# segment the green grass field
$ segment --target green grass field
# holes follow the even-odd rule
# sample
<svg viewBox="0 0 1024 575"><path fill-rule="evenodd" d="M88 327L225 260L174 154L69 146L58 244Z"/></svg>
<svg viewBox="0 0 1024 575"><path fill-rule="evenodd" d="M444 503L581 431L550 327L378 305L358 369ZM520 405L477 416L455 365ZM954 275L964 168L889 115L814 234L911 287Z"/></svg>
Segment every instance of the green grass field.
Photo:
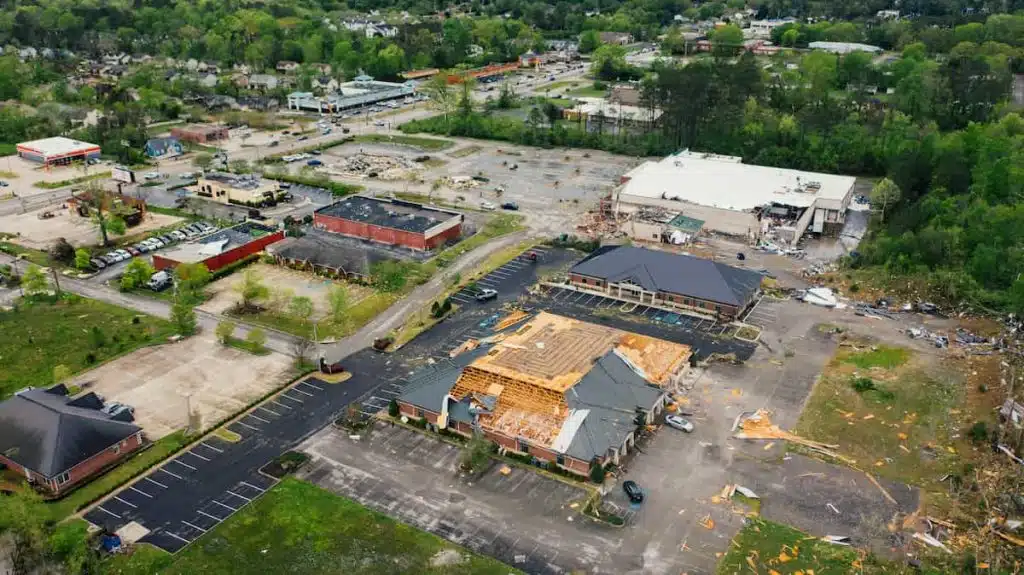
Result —
<svg viewBox="0 0 1024 575"><path fill-rule="evenodd" d="M355 136L354 142L394 144L411 146L430 151L439 151L452 147L455 142L448 140L396 134L394 135L374 134Z"/></svg>
<svg viewBox="0 0 1024 575"><path fill-rule="evenodd" d="M218 575L285 573L292 575L336 574L355 575L415 574L420 575L507 575L519 572L495 560L479 556L430 534L411 527L305 482L288 478L174 557L144 546L130 556L112 556L103 566L103 573L126 575L160 573L164 575L189 574Z"/></svg>
<svg viewBox="0 0 1024 575"><path fill-rule="evenodd" d="M0 322L5 332L0 342L0 399L26 386L42 387L53 383L53 370L56 365L64 365L74 374L140 347L164 341L176 331L168 321L105 303L76 296L66 296L58 302L23 300L13 311L0 311Z"/></svg>

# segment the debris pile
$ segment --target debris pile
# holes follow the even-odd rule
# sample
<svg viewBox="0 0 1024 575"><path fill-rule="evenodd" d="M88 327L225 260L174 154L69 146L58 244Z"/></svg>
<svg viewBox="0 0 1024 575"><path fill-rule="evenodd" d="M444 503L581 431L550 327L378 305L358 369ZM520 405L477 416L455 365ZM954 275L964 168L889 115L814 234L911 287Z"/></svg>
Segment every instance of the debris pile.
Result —
<svg viewBox="0 0 1024 575"><path fill-rule="evenodd" d="M734 435L735 438L743 439L768 440L783 440L802 445L827 456L852 465L854 462L848 458L839 454L834 450L840 446L836 444L828 444L806 439L790 432L785 431L772 423L766 410L760 409L738 422L739 432Z"/></svg>
<svg viewBox="0 0 1024 575"><path fill-rule="evenodd" d="M378 155L359 153L347 157L332 166L333 171L345 176L356 177L377 178L383 180L398 180L407 179L410 175L418 173L424 169L421 165L411 160L401 156Z"/></svg>

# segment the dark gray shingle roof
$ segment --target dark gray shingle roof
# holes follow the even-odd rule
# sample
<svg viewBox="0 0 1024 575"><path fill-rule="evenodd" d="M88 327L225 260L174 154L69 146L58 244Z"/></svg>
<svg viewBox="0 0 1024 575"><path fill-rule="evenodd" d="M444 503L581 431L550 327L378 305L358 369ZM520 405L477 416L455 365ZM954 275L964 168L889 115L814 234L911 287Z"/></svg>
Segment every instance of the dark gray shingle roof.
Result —
<svg viewBox="0 0 1024 575"><path fill-rule="evenodd" d="M608 246L597 251L574 266L569 272L614 282L631 281L649 291L661 291L737 306L746 304L760 286L763 276L756 272L693 256L630 246Z"/></svg>
<svg viewBox="0 0 1024 575"><path fill-rule="evenodd" d="M112 420L109 415L99 410L80 406L89 403L75 401L62 394L59 387L53 390L33 389L22 392L0 403L0 452L12 460L47 477L54 477L140 431L139 427L130 423Z"/></svg>

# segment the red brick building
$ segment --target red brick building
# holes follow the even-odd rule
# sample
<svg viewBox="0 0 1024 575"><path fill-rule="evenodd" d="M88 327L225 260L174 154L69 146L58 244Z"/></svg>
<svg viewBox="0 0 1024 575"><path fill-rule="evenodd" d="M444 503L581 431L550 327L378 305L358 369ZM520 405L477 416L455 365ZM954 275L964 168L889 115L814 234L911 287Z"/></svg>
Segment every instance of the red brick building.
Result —
<svg viewBox="0 0 1024 575"><path fill-rule="evenodd" d="M211 272L265 250L267 246L284 239L284 232L255 222L245 222L187 243L181 244L170 250L152 255L154 269L161 270L175 267L182 263L203 263Z"/></svg>
<svg viewBox="0 0 1024 575"><path fill-rule="evenodd" d="M417 250L431 250L442 246L447 242L456 240L461 234L461 226L464 219L463 214L396 199L384 199L365 196L351 196L333 204L326 206L315 211L313 225L316 229L385 244L405 247Z"/></svg>
<svg viewBox="0 0 1024 575"><path fill-rule="evenodd" d="M27 389L0 403L0 465L13 471L41 489L53 494L63 493L114 465L146 443L142 429L130 422L131 417L126 411L113 415L103 411L104 404L93 392L73 399L67 396L67 387L59 385L49 389Z"/></svg>
<svg viewBox="0 0 1024 575"><path fill-rule="evenodd" d="M637 428L653 421L664 405L667 395L665 387L679 380L686 370L691 352L687 346L542 312L523 322L527 314L499 322L498 343L481 343L447 361L439 362L411 376L403 394L396 399L401 415L426 422L432 429L443 429L469 437L478 432L507 451L526 455L585 477L593 464L619 463L621 457L633 449Z"/></svg>
<svg viewBox="0 0 1024 575"><path fill-rule="evenodd" d="M171 128L171 135L182 141L187 141L201 144L228 139L229 135L229 129L225 126L218 126L206 124L192 124L184 126Z"/></svg>

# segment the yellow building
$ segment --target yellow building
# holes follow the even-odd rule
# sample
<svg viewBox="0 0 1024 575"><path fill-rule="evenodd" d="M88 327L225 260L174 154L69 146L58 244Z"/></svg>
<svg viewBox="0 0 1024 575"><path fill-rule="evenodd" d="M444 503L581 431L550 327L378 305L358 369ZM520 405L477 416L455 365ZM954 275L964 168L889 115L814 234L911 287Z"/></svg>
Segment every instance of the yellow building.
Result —
<svg viewBox="0 0 1024 575"><path fill-rule="evenodd" d="M212 172L199 177L194 189L197 195L224 204L246 205L255 207L264 205L269 201L273 202L279 193L279 183L272 180L265 180L254 174L240 175L216 172Z"/></svg>

